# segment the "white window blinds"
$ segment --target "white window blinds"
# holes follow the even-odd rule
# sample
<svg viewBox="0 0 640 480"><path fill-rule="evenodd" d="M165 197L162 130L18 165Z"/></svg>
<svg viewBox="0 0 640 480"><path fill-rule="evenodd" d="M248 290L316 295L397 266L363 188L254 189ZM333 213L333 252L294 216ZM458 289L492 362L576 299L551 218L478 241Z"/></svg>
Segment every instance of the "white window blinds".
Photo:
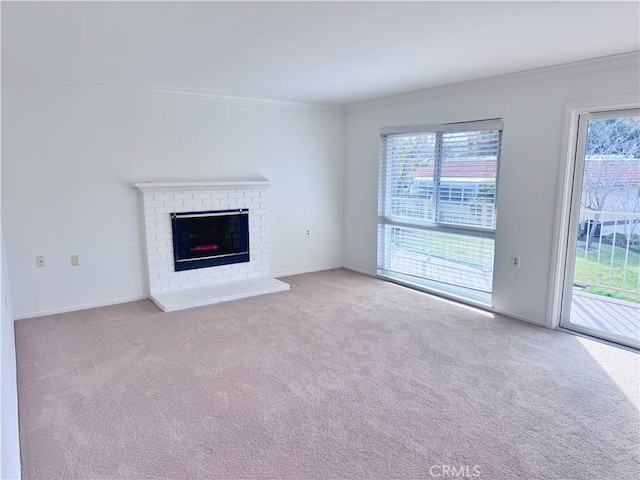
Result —
<svg viewBox="0 0 640 480"><path fill-rule="evenodd" d="M495 204L501 144L502 120L491 120L420 128L383 129L381 136L378 265L379 273L393 272L483 291L490 292L493 267L493 239L496 222Z"/></svg>

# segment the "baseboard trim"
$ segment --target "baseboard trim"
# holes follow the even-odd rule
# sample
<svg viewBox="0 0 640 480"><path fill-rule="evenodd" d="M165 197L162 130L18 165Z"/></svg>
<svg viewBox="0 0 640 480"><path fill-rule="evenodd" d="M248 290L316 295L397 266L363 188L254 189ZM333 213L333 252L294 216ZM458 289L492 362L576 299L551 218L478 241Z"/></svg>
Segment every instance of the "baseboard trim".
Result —
<svg viewBox="0 0 640 480"><path fill-rule="evenodd" d="M362 269L347 265L343 265L342 269L343 268L352 271L373 277L378 278L377 274Z"/></svg>
<svg viewBox="0 0 640 480"><path fill-rule="evenodd" d="M65 308L38 312L29 314L17 315L13 318L17 321L25 319L78 311L114 305L147 299L150 297L146 295L120 299L112 301ZM539 322L527 317L507 312L491 307L479 305L472 302L468 303L462 302L456 298L450 298L437 292L426 289L415 289L417 290L444 299L484 310L491 313L497 314L530 324L545 328L549 328L546 324ZM410 285L406 285L401 282L396 282L368 271L348 265L336 265L311 269L307 269L283 273L279 273L272 276L279 278L342 268L358 273L382 280L402 285L408 288L414 288Z"/></svg>
<svg viewBox="0 0 640 480"><path fill-rule="evenodd" d="M294 271L283 273L279 273L273 274L273 278L279 278L298 275L310 273L314 273L324 271L338 269L344 267L341 265L334 265L336 266L319 267L319 268L299 270L300 271Z"/></svg>
<svg viewBox="0 0 640 480"><path fill-rule="evenodd" d="M507 317L518 321L545 328L550 328L543 322L538 322L530 318L515 314L503 311L492 306L482 304L471 301L467 302L459 298L452 295L450 296L444 293L424 288L400 281L396 281L365 270L346 265L343 268L375 278L394 283L410 288L450 301L482 310L491 313Z"/></svg>
<svg viewBox="0 0 640 480"><path fill-rule="evenodd" d="M527 317L507 312L494 308L493 313L514 319L520 321L533 325L541 327L550 329L545 322L540 322Z"/></svg>
<svg viewBox="0 0 640 480"><path fill-rule="evenodd" d="M87 304L79 306L69 307L38 312L20 315L16 315L14 319L17 321L30 318L34 318L57 314L66 313L85 310L89 309L109 306L148 299L148 295L143 296L129 297L111 301L92 304Z"/></svg>
<svg viewBox="0 0 640 480"><path fill-rule="evenodd" d="M17 321L25 319L78 311L114 305L147 299L150 297L146 295L144 296L129 297L111 301L92 304L87 304L83 305L43 311L19 315L15 315L14 319ZM278 278L284 277L317 272L342 268L342 265L335 265L310 269L304 269L302 270L276 274L272 276Z"/></svg>

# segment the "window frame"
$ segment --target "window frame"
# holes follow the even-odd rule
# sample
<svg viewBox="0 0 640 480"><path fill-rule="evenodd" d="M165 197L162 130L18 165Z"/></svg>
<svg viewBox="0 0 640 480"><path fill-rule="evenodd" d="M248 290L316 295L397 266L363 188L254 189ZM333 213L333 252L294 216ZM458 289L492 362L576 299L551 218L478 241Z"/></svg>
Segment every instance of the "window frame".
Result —
<svg viewBox="0 0 640 480"><path fill-rule="evenodd" d="M438 220L440 210L439 205L442 182L442 137L444 133L489 130L498 130L498 150L496 172L496 187L494 197L494 208L497 203L500 165L502 136L504 125L502 119L485 120L419 127L389 127L380 129L381 138L379 167L380 169L378 223L388 223L400 226L412 226L423 229L441 232L446 231L463 235L482 236L486 238L494 238L496 227L468 226L455 225ZM391 195L391 186L387 181L387 168L385 156L386 150L386 137L396 135L409 135L412 134L436 134L436 151L434 155L433 193L434 205L434 220L418 220L410 221L404 217L400 218L387 214L388 205L387 200ZM488 232L492 232L493 236L484 235ZM446 186L451 191L450 185Z"/></svg>
<svg viewBox="0 0 640 480"><path fill-rule="evenodd" d="M427 232L442 233L495 240L495 235L497 224L497 205L499 186L499 175L502 152L502 140L504 124L501 118L486 120L427 126L399 127L389 127L380 129L380 140L378 218L377 273L382 276L393 276L398 273L385 268L385 259L387 255L384 230L388 226L416 229ZM491 227L458 225L440 220L442 212L440 208L442 180L442 141L444 133L457 132L474 132L484 130L498 130L498 148L496 161L495 190L493 203L495 219ZM432 179L433 189L433 219L431 220L394 216L390 210L393 184L388 177L387 152L387 138L391 136L408 135L413 134L435 135L436 144L434 156L434 170ZM464 200L464 189L461 185L462 196ZM451 185L446 185L449 189L451 195Z"/></svg>

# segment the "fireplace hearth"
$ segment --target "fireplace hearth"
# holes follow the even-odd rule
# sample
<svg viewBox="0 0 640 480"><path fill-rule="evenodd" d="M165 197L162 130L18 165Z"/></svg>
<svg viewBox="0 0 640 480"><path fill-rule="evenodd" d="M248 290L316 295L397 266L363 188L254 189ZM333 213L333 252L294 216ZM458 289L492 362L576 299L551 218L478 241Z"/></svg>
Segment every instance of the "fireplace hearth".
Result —
<svg viewBox="0 0 640 480"><path fill-rule="evenodd" d="M171 214L173 238L174 263L175 271L180 271L246 262L250 262L249 245L249 210L245 209L231 210L175 213Z"/></svg>

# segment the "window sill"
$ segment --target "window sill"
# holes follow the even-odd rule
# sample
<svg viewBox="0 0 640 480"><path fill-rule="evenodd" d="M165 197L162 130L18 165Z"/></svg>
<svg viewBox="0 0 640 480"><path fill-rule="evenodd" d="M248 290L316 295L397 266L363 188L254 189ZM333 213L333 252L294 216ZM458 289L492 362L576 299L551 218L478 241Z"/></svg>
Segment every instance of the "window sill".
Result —
<svg viewBox="0 0 640 480"><path fill-rule="evenodd" d="M492 309L492 298L490 293L480 291L458 286L443 283L385 270L378 269L376 274L380 277L402 285L462 303L484 309Z"/></svg>

